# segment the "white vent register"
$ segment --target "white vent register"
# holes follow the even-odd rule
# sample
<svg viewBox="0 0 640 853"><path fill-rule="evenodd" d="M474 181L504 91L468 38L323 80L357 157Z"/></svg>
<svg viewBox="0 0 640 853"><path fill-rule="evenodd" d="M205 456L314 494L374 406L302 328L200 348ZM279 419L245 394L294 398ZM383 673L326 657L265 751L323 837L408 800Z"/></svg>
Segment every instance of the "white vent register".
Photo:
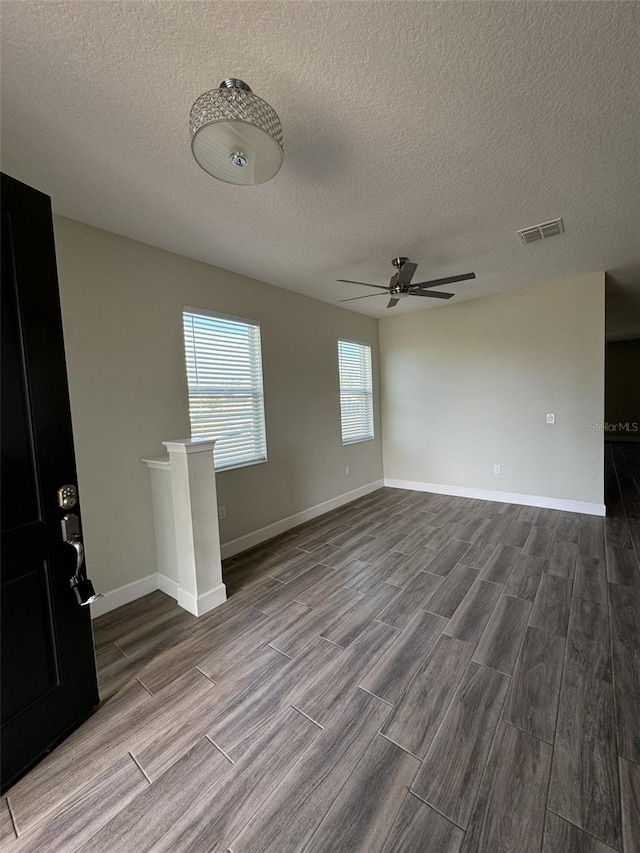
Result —
<svg viewBox="0 0 640 853"><path fill-rule="evenodd" d="M543 239L561 234L565 231L561 217L534 226L519 230L516 232L524 244L529 244Z"/></svg>

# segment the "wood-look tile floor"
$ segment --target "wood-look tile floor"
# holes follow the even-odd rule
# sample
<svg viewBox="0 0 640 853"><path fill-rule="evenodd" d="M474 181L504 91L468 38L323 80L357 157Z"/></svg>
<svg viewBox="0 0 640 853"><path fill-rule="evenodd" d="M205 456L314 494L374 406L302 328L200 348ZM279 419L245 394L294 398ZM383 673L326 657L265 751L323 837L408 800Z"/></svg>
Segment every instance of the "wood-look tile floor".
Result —
<svg viewBox="0 0 640 853"><path fill-rule="evenodd" d="M254 853L415 851L421 853L603 853L640 851L640 445L607 445L607 518L389 489L380 490L228 562L224 569L230 601L197 620L159 591L94 621L102 701L95 715L7 794L2 803L2 845L8 851L168 851Z"/></svg>

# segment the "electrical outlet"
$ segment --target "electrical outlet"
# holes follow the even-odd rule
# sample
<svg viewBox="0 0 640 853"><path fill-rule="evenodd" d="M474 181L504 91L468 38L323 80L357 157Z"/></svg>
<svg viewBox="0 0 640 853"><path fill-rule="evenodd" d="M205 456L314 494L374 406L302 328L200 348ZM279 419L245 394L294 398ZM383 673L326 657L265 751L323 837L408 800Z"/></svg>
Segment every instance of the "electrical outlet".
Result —
<svg viewBox="0 0 640 853"><path fill-rule="evenodd" d="M501 473L501 465L497 464L494 464L493 469L493 473L496 475L500 475Z"/></svg>
<svg viewBox="0 0 640 853"><path fill-rule="evenodd" d="M346 476L350 476L351 474L351 467L350 465L346 465L345 468L345 472Z"/></svg>
<svg viewBox="0 0 640 853"><path fill-rule="evenodd" d="M218 507L218 515L220 520L223 520L227 518L227 513L225 504Z"/></svg>
<svg viewBox="0 0 640 853"><path fill-rule="evenodd" d="M553 413L547 413L546 418L546 423L549 424L554 424L555 422L555 414Z"/></svg>

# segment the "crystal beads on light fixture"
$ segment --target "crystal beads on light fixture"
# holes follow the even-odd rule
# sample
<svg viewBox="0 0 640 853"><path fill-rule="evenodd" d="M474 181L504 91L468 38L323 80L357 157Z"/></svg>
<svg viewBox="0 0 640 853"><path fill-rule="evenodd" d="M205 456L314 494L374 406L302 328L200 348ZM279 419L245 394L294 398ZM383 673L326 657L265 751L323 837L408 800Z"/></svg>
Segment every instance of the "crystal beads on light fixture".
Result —
<svg viewBox="0 0 640 853"><path fill-rule="evenodd" d="M255 95L247 84L237 79L229 79L222 82L219 88L202 94L194 103L190 115L191 139L192 154L197 162L207 173L224 182L242 185L255 185L268 181L278 173L283 161L283 137L280 119L271 106Z"/></svg>

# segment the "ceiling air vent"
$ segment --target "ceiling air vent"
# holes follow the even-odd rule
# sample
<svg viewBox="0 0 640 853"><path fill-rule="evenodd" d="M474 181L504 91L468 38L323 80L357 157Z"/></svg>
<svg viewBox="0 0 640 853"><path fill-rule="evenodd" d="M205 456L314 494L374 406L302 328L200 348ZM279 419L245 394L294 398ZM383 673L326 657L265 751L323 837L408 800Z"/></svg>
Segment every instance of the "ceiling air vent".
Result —
<svg viewBox="0 0 640 853"><path fill-rule="evenodd" d="M527 228L517 231L517 233L523 243L527 244L563 233L564 229L562 219L560 218L549 221Z"/></svg>

